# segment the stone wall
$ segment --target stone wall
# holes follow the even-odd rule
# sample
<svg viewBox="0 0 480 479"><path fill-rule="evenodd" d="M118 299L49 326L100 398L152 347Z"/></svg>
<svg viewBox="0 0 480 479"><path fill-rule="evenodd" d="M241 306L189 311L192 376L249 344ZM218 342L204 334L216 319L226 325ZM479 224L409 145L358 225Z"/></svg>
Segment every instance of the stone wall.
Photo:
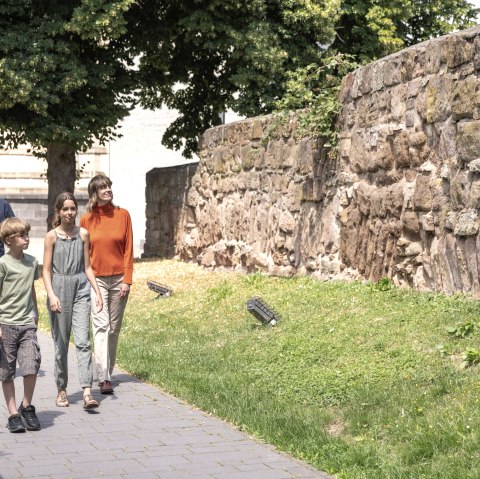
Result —
<svg viewBox="0 0 480 479"><path fill-rule="evenodd" d="M143 256L148 257L152 256L171 257L177 254L176 246L188 240L185 231L190 227L188 209L186 205L186 198L191 185L191 180L197 168L197 163L175 166L164 168L156 168L148 172L146 176L146 238Z"/></svg>
<svg viewBox="0 0 480 479"><path fill-rule="evenodd" d="M335 162L330 160L320 141L306 138L299 140L294 139L295 119L264 146L262 140L271 118L265 117L237 122L208 130L201 139L200 160L197 169L154 169L147 176L147 240L145 246L145 255L177 256L185 260L195 260L207 267L231 267L245 271L260 270L279 275L312 274L319 276L332 276L341 272L338 257L339 223L338 219L339 201L336 184Z"/></svg>
<svg viewBox="0 0 480 479"><path fill-rule="evenodd" d="M417 45L364 67L345 77L340 97L342 108L339 123L340 142L338 156L332 161L319 141L295 138L295 120L266 144L261 143L270 118L256 118L208 130L201 138L199 167L183 182L185 203L172 208L174 231L170 233L169 254L198 261L208 267L226 266L251 271L258 269L273 274L311 274L319 278L358 276L375 281L387 275L397 283L430 290L471 292L476 295L480 292L478 243L480 196L480 27L471 29ZM150 254L161 253L162 243L158 216L148 223L156 237L147 242ZM147 212L156 209L155 199L147 200ZM177 202L178 191L162 192L164 200L172 194ZM163 188L165 184L151 183L146 190Z"/></svg>
<svg viewBox="0 0 480 479"><path fill-rule="evenodd" d="M375 280L385 275L417 288L450 292L459 291L479 293L478 216L480 205L480 28L475 28L420 44L366 66L344 79L341 99L343 107L340 122L341 137L339 158L340 192L352 191L352 198L341 213L340 258L343 264L356 269L366 278Z"/></svg>

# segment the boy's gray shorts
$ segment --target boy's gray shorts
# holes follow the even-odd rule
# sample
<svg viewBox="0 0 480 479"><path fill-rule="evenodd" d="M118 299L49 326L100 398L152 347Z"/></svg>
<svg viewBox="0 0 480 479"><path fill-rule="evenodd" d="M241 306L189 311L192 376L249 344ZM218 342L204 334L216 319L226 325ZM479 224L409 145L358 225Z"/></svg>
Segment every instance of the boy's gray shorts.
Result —
<svg viewBox="0 0 480 479"><path fill-rule="evenodd" d="M23 376L32 375L36 375L39 371L41 360L41 354L36 332L37 332L37 326L33 324L27 325L10 325L0 324L2 335L0 342L0 381L9 381L15 379L16 364L17 360Z"/></svg>

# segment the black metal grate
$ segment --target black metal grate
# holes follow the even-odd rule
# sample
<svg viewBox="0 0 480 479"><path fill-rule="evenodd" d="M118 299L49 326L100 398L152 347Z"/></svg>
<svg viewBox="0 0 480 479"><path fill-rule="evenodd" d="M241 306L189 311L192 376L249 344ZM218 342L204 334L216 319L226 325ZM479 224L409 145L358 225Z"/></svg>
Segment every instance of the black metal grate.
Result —
<svg viewBox="0 0 480 479"><path fill-rule="evenodd" d="M149 289L159 294L159 296L169 296L173 294L173 289L167 286L162 284L155 281L150 280L146 282Z"/></svg>
<svg viewBox="0 0 480 479"><path fill-rule="evenodd" d="M265 303L260 297L255 297L247 301L247 309L255 318L264 323L274 326L281 317L276 311Z"/></svg>

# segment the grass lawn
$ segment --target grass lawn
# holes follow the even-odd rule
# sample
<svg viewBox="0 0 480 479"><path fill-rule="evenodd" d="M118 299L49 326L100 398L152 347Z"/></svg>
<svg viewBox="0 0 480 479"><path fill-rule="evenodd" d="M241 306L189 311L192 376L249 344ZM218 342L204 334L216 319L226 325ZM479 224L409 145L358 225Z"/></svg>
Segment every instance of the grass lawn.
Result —
<svg viewBox="0 0 480 479"><path fill-rule="evenodd" d="M125 316L118 356L119 367L203 409L339 478L391 479L400 478L478 479L480 475L480 387L479 366L463 367L463 353L467 350L472 361L478 360L480 303L458 295L450 297L393 288L385 280L375 284L315 281L307 278L277 278L256 274L248 276L232 273L208 272L194 265L167 260L143 260L135 263L134 284ZM246 300L258 295L283 315L275 328L263 326L246 309ZM174 288L173 296L159 299L145 284L150 278ZM39 281L39 303L44 304L44 294ZM42 326L46 328L46 311L42 305Z"/></svg>

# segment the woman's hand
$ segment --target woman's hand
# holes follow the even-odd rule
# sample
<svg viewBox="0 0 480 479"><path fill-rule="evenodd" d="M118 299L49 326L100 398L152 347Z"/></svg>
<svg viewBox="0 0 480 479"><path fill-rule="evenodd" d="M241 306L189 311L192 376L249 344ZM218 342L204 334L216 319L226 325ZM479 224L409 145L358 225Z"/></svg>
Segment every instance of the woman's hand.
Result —
<svg viewBox="0 0 480 479"><path fill-rule="evenodd" d="M121 283L119 295L121 298L125 297L129 297L128 296L130 289L130 285L126 283Z"/></svg>
<svg viewBox="0 0 480 479"><path fill-rule="evenodd" d="M52 297L49 297L50 308L52 312L61 312L61 305L59 300L57 296L53 295Z"/></svg>
<svg viewBox="0 0 480 479"><path fill-rule="evenodd" d="M103 308L103 300L101 296L102 295L94 295L96 296L95 300L96 306L96 313L99 313Z"/></svg>

